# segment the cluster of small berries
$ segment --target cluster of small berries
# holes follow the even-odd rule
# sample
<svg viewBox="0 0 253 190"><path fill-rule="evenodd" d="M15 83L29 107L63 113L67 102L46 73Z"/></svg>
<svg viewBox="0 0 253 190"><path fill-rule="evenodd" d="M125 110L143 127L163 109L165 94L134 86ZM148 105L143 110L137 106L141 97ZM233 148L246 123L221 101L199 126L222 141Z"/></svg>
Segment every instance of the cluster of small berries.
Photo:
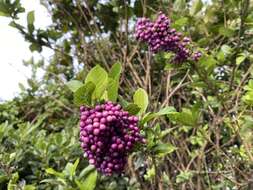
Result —
<svg viewBox="0 0 253 190"><path fill-rule="evenodd" d="M178 32L173 28L171 28L170 24L171 24L170 20L166 17L166 15L160 12L157 18L154 22L147 18L141 18L137 20L135 35L138 40L148 43L149 46L152 52L157 53L158 51L162 51L171 52L175 53L175 57L174 61L177 62L182 62L188 59L197 60L201 57L201 52L197 52L193 53L188 47L190 43L190 38L182 36L182 33Z"/></svg>
<svg viewBox="0 0 253 190"><path fill-rule="evenodd" d="M112 173L118 173L122 172L127 161L127 155L133 148L136 143L140 143L145 142L144 138L140 136L140 131L138 127L138 116L131 116L128 112L123 110L119 104L115 104L109 101L102 104L97 104L94 108L90 108L82 106L80 108L80 137L81 145L88 159L90 164L94 165L98 170L106 175L112 175Z"/></svg>

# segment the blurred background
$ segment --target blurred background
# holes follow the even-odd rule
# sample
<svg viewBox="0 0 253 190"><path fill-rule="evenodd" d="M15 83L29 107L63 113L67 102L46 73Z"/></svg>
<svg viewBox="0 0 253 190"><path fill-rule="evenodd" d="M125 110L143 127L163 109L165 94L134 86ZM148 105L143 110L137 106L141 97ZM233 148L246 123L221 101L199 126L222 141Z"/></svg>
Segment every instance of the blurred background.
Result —
<svg viewBox="0 0 253 190"><path fill-rule="evenodd" d="M253 108L253 0L247 0L0 0L0 122L0 190L36 190L76 190L168 190L207 190L253 190ZM87 74L95 65L99 64L108 71L114 63L121 63L123 70L120 81L119 101L122 105L132 101L132 96L136 89L141 88L146 89L149 99L148 113L155 113L163 117L148 122L144 134L148 141L147 148L130 154L126 170L120 175L104 176L94 171L83 154L79 140L79 107L73 104L73 94L65 84L71 80L84 81ZM202 53L202 58L197 62L188 62L180 64L172 64L173 55L167 52L151 53L145 43L138 42L133 34L137 18L146 17L154 20L160 11L171 19L171 27L191 39L191 45ZM174 110L171 116L159 112L164 107L168 110Z"/></svg>

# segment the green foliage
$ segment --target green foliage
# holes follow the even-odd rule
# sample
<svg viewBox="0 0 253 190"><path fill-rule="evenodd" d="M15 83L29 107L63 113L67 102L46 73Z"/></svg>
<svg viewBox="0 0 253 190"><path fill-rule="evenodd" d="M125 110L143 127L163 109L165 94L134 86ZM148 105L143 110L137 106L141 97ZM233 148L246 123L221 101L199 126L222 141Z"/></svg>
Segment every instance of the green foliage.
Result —
<svg viewBox="0 0 253 190"><path fill-rule="evenodd" d="M32 76L27 80L28 88L20 83L21 93L14 99L0 104L0 189L21 189L30 190L34 189L91 190L189 189L251 189L253 151L252 114L253 98L252 41L253 5L252 0L226 0L222 1L186 0L162 1L155 0L139 1L102 1L94 0L86 1L85 6L82 1L57 1L41 0L41 4L49 11L53 24L45 28L38 28L34 26L36 10L27 13L27 22L23 25L18 21L19 14L25 11L20 0L0 0L0 15L11 18L9 25L19 31L28 43L30 50L40 52L45 48L49 48L55 52L48 62L30 60L23 63L32 70ZM78 131L78 106L83 105L91 106L107 100L120 103L124 109L132 115L138 115L140 119L139 127L146 140L145 144L136 146L133 152L129 157L125 172L121 175L107 176L100 175L93 167L89 166L80 146ZM172 64L173 56L170 52L161 52L155 55L151 53L145 44L135 41L133 27L137 18L143 16L154 19L159 10L171 18L171 26L186 36L191 37L191 43L203 54L198 62L188 61L181 64ZM43 77L37 77L38 72L43 69Z"/></svg>
<svg viewBox="0 0 253 190"><path fill-rule="evenodd" d="M93 95L93 99L98 99L103 95L107 85L108 81L108 75L106 71L101 67L98 65L92 69L88 74L85 80L85 82L86 84L90 82L91 82L96 85Z"/></svg>
<svg viewBox="0 0 253 190"><path fill-rule="evenodd" d="M136 91L133 96L133 100L134 104L135 104L140 107L140 113L145 113L146 110L148 106L149 100L148 101L148 96L145 90L140 88L137 90Z"/></svg>
<svg viewBox="0 0 253 190"><path fill-rule="evenodd" d="M93 82L90 81L88 82L76 90L74 94L74 103L79 106L84 105L92 105L92 97L95 92L95 91L97 87Z"/></svg>
<svg viewBox="0 0 253 190"><path fill-rule="evenodd" d="M0 16L5 16L10 17L14 19L15 19L19 18L16 16L20 13L24 12L25 10L21 5L20 0L13 0L15 1L7 0L1 0L0 3Z"/></svg>

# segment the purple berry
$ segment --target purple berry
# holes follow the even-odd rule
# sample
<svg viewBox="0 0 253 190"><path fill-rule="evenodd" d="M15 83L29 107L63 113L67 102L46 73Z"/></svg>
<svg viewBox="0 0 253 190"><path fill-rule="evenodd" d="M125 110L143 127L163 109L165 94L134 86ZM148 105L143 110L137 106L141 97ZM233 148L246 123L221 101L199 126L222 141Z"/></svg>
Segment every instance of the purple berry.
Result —
<svg viewBox="0 0 253 190"><path fill-rule="evenodd" d="M181 62L185 61L189 59L194 59L192 60L197 61L201 56L202 55L197 53L199 52L191 53L190 52L188 48L188 45L190 45L190 39L182 36L182 33L178 32L173 28L172 29L170 25L170 21L166 16L166 15L161 12L159 12L157 19L153 22L147 18L139 18L137 22L136 27L135 35L137 39L137 40L148 43L149 46L151 50L155 53L159 51L172 52L175 54L174 62Z"/></svg>
<svg viewBox="0 0 253 190"><path fill-rule="evenodd" d="M119 104L115 104L111 102L106 102L106 103L97 105L93 108L88 108L80 107L81 116L80 117L80 136L81 146L85 152L86 157L89 159L89 163L93 165L101 172L106 175L111 175L116 172L117 173L122 172L127 161L127 155L131 152L133 147L135 143L140 143L145 140L141 137L139 128L137 127L138 123L138 117L134 116L129 116L129 113L123 110Z"/></svg>

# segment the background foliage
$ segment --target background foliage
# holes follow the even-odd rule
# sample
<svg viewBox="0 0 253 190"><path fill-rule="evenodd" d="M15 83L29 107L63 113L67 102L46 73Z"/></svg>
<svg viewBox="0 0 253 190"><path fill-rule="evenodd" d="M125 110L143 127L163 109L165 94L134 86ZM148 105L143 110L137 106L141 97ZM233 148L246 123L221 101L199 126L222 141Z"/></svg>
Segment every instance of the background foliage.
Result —
<svg viewBox="0 0 253 190"><path fill-rule="evenodd" d="M25 11L19 0L0 0L0 15L11 18L10 26L15 27L30 44L30 50L41 52L44 47L54 49L54 55L47 65L43 60L36 62L30 60L24 63L33 69L33 75L28 81L29 89L20 85L22 91L18 97L0 105L0 189L23 189L27 190L40 189L76 189L87 190L96 189L101 190L126 189L130 190L139 189L200 189L253 189L253 136L252 132L253 122L253 51L253 2L249 0L212 0L207 3L202 0L189 1L185 0L126 0L122 1L110 0L106 1L92 0L41 0L41 4L47 8L54 23L46 29L34 28L34 11L27 14L27 25L23 26L18 23L18 15ZM99 64L109 72L114 63L120 63L122 68L121 76L116 84L119 88L119 101L123 104L133 102L140 106L142 118L140 123L147 140L147 147L130 155L125 173L119 176L106 177L99 174L90 166L84 157L78 139L78 107L72 103L78 104L79 98L73 95L68 87L77 89L78 81L84 81L92 67ZM190 37L204 55L199 62L174 65L170 63L171 54L167 53L151 54L146 46L137 42L132 34L137 17L144 16L154 18L160 10L171 18L174 28ZM39 81L36 77L36 73L39 68L44 69L44 76ZM69 80L78 80L67 86ZM101 84L96 95L105 85ZM115 99L118 95L112 94L110 98ZM149 98L143 98L146 91Z"/></svg>

